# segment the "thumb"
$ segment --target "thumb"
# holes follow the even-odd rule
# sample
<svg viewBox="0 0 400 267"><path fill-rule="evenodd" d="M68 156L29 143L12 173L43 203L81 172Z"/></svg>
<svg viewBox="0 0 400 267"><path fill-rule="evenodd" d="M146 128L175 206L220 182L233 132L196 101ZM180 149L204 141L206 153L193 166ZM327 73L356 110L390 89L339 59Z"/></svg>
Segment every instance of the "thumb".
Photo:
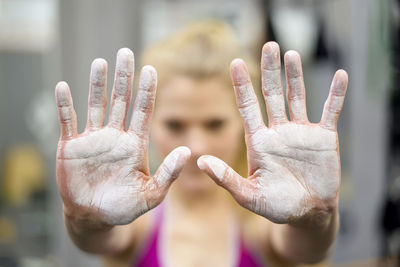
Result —
<svg viewBox="0 0 400 267"><path fill-rule="evenodd" d="M223 161L213 156L206 155L200 157L197 161L198 167L214 180L217 184L229 191L239 204L243 204L247 202L249 196L251 196L252 188L251 183L245 179L236 172Z"/></svg>
<svg viewBox="0 0 400 267"><path fill-rule="evenodd" d="M168 187L179 175L184 166L191 155L191 152L189 148L182 146L176 148L168 154L153 177L156 183L158 188L164 187Z"/></svg>

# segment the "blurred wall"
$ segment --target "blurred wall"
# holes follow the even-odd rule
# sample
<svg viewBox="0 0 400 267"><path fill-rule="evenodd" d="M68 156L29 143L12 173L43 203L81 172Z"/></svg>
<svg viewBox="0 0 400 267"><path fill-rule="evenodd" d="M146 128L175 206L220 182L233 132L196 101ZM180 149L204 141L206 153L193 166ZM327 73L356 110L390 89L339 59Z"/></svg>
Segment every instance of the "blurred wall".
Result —
<svg viewBox="0 0 400 267"><path fill-rule="evenodd" d="M110 95L113 82L115 59L116 53L120 47L128 47L133 50L135 54L140 53L141 49L140 35L142 15L141 6L142 1L136 0L132 1L116 0L112 1L104 0L71 0L67 1L60 1L60 39L62 75L54 79L54 86L58 80L64 80L68 82L74 100L74 104L78 117L79 132L83 130L86 122L88 86L91 61L96 58L101 57L108 61L108 95ZM72 244L65 232L65 228L61 216L61 204L58 200L57 213L60 220L56 229L59 234L55 243L56 253L63 266L100 266L97 258L81 252Z"/></svg>

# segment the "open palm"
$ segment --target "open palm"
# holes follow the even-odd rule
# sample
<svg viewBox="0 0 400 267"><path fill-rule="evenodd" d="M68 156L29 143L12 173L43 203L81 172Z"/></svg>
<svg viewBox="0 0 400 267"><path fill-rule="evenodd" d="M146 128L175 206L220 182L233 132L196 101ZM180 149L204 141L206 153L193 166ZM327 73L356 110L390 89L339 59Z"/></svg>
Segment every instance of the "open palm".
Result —
<svg viewBox="0 0 400 267"><path fill-rule="evenodd" d="M57 179L59 190L64 202L64 208L68 214L74 213L78 216L96 218L102 222L111 225L126 224L132 222L136 218L161 202L165 195L169 186L178 175L184 164L190 155L189 149L182 147L176 149L167 156L154 177L150 177L147 160L148 132L156 91L156 73L153 67L147 66L142 69L139 86L129 129L125 131L125 124L130 102L134 68L133 52L125 48L118 52L108 125L104 126L105 113L107 104L106 87L107 63L101 59L96 59L92 65L88 109L88 118L86 130L81 134L77 134L77 126L76 117L69 88L65 82L60 82L56 87L56 97L59 113L61 132L57 154Z"/></svg>
<svg viewBox="0 0 400 267"><path fill-rule="evenodd" d="M277 223L295 222L302 219L310 212L316 210L324 212L335 208L337 204L337 195L340 183L340 162L336 124L342 107L347 86L347 75L343 70L339 70L334 77L328 98L326 102L320 123L314 124L308 121L305 102L305 92L300 57L295 51L288 51L285 56L285 66L288 89L287 98L291 120L289 121L286 115L281 78L281 71L279 46L272 41L264 46L262 56L262 86L267 109L269 123L268 128L264 125L258 103L244 61L237 59L232 62L231 71L237 102L245 127L249 172L249 179L244 179L226 164L219 159L211 156L204 156L198 159L199 167L205 171L219 184L227 189L242 206Z"/></svg>

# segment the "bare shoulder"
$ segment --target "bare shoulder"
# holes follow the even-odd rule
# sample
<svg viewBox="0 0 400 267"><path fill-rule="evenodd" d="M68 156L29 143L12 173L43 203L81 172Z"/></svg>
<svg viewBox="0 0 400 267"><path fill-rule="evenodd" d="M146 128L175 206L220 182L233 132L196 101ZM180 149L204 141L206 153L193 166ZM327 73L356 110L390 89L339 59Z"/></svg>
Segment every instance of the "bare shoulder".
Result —
<svg viewBox="0 0 400 267"><path fill-rule="evenodd" d="M270 266L282 266L284 267L295 266L293 263L289 262L283 258L275 251L273 246L271 237L271 233L274 229L274 223L263 217L252 212L247 210L241 211L242 225L243 236L245 245L255 254L261 257L263 261L267 263L269 267Z"/></svg>
<svg viewBox="0 0 400 267"><path fill-rule="evenodd" d="M127 243L126 248L117 254L107 255L103 257L103 267L109 267L130 266L132 262L134 262L138 252L148 238L150 234L154 219L153 218L153 209L138 218L133 222L125 226L120 226L126 229L121 229L121 235L127 235L121 238L127 238Z"/></svg>
<svg viewBox="0 0 400 267"><path fill-rule="evenodd" d="M265 218L254 213L250 211L243 209L241 213L242 228L244 241L247 246L252 249L255 248L259 252L264 252L268 250L269 244L269 234L271 230L273 223Z"/></svg>

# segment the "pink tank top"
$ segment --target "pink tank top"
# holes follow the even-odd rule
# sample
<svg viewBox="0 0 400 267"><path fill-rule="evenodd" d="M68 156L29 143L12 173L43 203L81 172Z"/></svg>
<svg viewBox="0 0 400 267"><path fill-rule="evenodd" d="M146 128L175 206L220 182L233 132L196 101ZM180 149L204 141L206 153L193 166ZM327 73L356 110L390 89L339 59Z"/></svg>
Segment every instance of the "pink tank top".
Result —
<svg viewBox="0 0 400 267"><path fill-rule="evenodd" d="M160 235L160 231L162 223L164 206L163 203L156 208L155 213L155 223L153 227L152 232L148 241L135 262L132 265L132 267L162 267L159 258L159 245ZM245 245L242 238L240 238L237 265L237 267L259 267L264 266L259 259L254 256L251 252Z"/></svg>

